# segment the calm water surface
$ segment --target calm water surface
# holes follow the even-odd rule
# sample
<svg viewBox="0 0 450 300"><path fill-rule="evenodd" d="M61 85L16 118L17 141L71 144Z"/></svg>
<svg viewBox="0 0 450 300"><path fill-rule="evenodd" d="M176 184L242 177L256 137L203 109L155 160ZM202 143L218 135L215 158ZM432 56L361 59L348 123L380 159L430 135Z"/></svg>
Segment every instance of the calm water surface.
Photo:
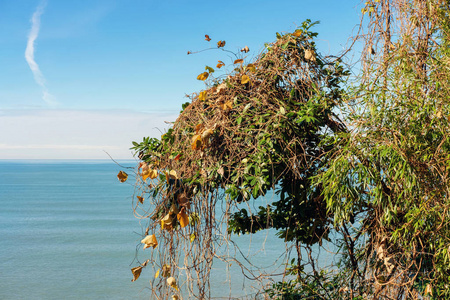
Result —
<svg viewBox="0 0 450 300"><path fill-rule="evenodd" d="M150 294L147 288L152 275L143 271L140 279L132 283L130 268L136 266L133 262L136 246L141 238L141 229L137 220L133 217L131 199L133 187L130 183L118 183L116 175L123 168L110 161L0 161L0 299L150 299ZM226 265L217 261L214 265L211 285L214 296L229 298L229 295L240 296L254 292L251 288L252 282L246 281L244 289L242 276L237 266L225 272ZM267 238L264 248L251 258L256 265L270 265L284 250L284 244L273 236L273 232L260 234L253 237L251 246L246 246L249 242L248 236L236 238L245 251L259 250ZM127 166L135 166L134 162L122 162ZM233 277L232 285L227 281Z"/></svg>

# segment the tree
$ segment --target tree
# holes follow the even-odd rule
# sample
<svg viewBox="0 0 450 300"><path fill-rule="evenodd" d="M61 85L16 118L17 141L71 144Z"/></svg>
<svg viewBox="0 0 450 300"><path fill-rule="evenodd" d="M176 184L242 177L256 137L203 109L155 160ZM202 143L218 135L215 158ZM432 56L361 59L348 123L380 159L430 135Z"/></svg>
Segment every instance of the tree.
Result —
<svg viewBox="0 0 450 300"><path fill-rule="evenodd" d="M216 207L218 201L228 204L224 217L230 233L250 233L269 228L277 228L279 237L294 244L298 252L298 260L295 272L300 279L301 265L300 244L313 245L327 238L330 220L322 194L323 186L312 184L312 179L323 166L326 153L330 150L324 139L347 129L333 112L333 108L341 101L341 82L349 73L344 68L339 58L323 57L318 54L314 40L317 34L309 30L315 24L308 20L293 33L277 34L277 41L266 45L266 49L251 63L244 63L244 58L237 58L234 62L234 71L226 77L213 78L214 69L208 66L197 79L207 82L207 89L192 97L192 102L184 105L183 110L171 128L159 139L146 139L141 143L134 143L134 148L142 161L138 178L138 190L142 201L150 195L150 210L145 209L144 218L148 218L147 235L158 238L159 244L167 251L159 252L159 262L151 262L161 268L170 262L171 276L180 272L176 258L179 254L180 245L186 242L186 257L183 262L191 294L199 298L209 297L209 273L214 255L215 233L223 227L217 222ZM280 198L267 207L260 207L259 212L249 214L247 210L241 209L232 213L236 203L246 202L264 195L270 190L275 190ZM160 295L169 295L168 287L156 284L153 289ZM226 42L218 41L218 48L222 48ZM150 185L146 178L154 178ZM217 68L225 64L220 61ZM190 226L185 225L188 217Z"/></svg>
<svg viewBox="0 0 450 300"><path fill-rule="evenodd" d="M448 219L450 150L448 109L449 105L449 5L444 1L394 0L367 1L363 11L368 17L362 68L357 87L349 93L353 100L349 102L346 120L351 132L340 134L338 142L324 171L316 179L324 188L323 194L327 202L328 209L334 214L336 228L344 232L344 240L351 250L347 252L348 265L348 275L352 297L359 295L376 299L416 299L421 296L431 296L441 299L449 297L449 223ZM358 223L352 225L354 218Z"/></svg>
<svg viewBox="0 0 450 300"><path fill-rule="evenodd" d="M237 57L234 70L229 76L213 78L214 69L209 67L197 79L207 81L207 89L193 96L171 128L161 139L145 139L134 147L142 161L138 178L139 200L151 203L142 216L148 221L146 233L156 234L160 243L158 255L150 259L168 276L179 274L177 257L183 247L187 254L183 262L190 292L200 298L209 296L208 277L216 247L222 240L215 239L223 228L219 221L226 221L228 233L250 233L269 228L278 229L278 236L297 248L298 260L285 271L297 275L296 279L278 283L266 291L270 297L284 299L421 299L446 299L450 297L450 225L449 221L450 119L450 7L445 0L368 0L363 8L362 35L364 50L360 65L354 69L358 74L345 83L348 74L339 58L319 56L313 40L317 34L310 31L310 20L293 33L279 35L252 64ZM320 244L331 232L336 236L334 242L342 258L335 273L315 268L308 274L304 272L300 248ZM264 195L270 190L276 190L279 199L255 212L237 208L236 203L245 203ZM152 290L158 295L169 295L169 288L160 281L153 283ZM218 203L227 203L223 220L215 209ZM144 244L155 246L156 236L149 235ZM217 47L222 48L226 43L220 40ZM148 177L156 179L149 186ZM225 64L219 60L218 69Z"/></svg>

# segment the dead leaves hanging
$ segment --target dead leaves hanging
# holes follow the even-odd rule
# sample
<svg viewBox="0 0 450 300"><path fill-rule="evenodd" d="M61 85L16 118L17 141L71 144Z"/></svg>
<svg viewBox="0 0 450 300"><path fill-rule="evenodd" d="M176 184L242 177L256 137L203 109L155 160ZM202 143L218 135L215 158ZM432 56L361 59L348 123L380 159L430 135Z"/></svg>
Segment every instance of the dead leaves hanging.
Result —
<svg viewBox="0 0 450 300"><path fill-rule="evenodd" d="M133 275L133 279L131 281L133 282L137 280L139 278L143 268L148 264L149 260L149 259L140 265L142 266L135 267L131 269L131 271Z"/></svg>
<svg viewBox="0 0 450 300"><path fill-rule="evenodd" d="M203 91L201 92L200 93L198 99L201 101L206 101L207 97L207 91Z"/></svg>
<svg viewBox="0 0 450 300"><path fill-rule="evenodd" d="M178 176L176 171L174 170L170 170L168 174L167 174L169 179L174 179L174 180L178 179Z"/></svg>
<svg viewBox="0 0 450 300"><path fill-rule="evenodd" d="M146 180L147 178L154 179L158 176L158 173L156 169L152 169L150 165L145 162L140 163L140 167L142 171L142 176L143 180Z"/></svg>
<svg viewBox="0 0 450 300"><path fill-rule="evenodd" d="M192 137L192 141L191 146L193 150L201 150L202 148L202 142L201 135L199 134L197 134Z"/></svg>
<svg viewBox="0 0 450 300"><path fill-rule="evenodd" d="M250 82L250 80L249 76L244 74L241 78L241 84L245 84L249 82Z"/></svg>
<svg viewBox="0 0 450 300"><path fill-rule="evenodd" d="M307 49L306 48L304 55L305 59L309 61L315 62L316 60L315 54L313 50Z"/></svg>
<svg viewBox="0 0 450 300"><path fill-rule="evenodd" d="M231 110L233 106L233 101L229 100L222 103L219 103L219 107L225 112L227 112Z"/></svg>
<svg viewBox="0 0 450 300"><path fill-rule="evenodd" d="M144 239L140 240L142 241L140 242L144 244L143 250L144 249L151 247L156 248L158 244L156 237L153 233L152 235L147 235Z"/></svg>
<svg viewBox="0 0 450 300"><path fill-rule="evenodd" d="M220 48L225 46L226 42L224 41L220 41L218 42L217 43L217 47Z"/></svg>
<svg viewBox="0 0 450 300"><path fill-rule="evenodd" d="M246 67L246 69L253 73L256 72L256 67L252 64L248 64Z"/></svg>
<svg viewBox="0 0 450 300"><path fill-rule="evenodd" d="M133 277L132 282L136 281L139 278L143 267L141 266L137 266L139 267L135 267L131 269L131 271L133 275Z"/></svg>
<svg viewBox="0 0 450 300"><path fill-rule="evenodd" d="M166 230L171 231L173 228L173 219L170 213L169 213L161 219L161 228Z"/></svg>
<svg viewBox="0 0 450 300"><path fill-rule="evenodd" d="M162 266L162 271L161 273L161 269L158 269L155 274L155 279L159 277L160 273L162 277L170 277L171 267L171 266L166 264Z"/></svg>
<svg viewBox="0 0 450 300"><path fill-rule="evenodd" d="M120 171L117 175L118 180L123 183L124 182L127 180L128 176L129 175L125 172L124 171Z"/></svg>
<svg viewBox="0 0 450 300"><path fill-rule="evenodd" d="M296 37L300 37L303 33L303 30L299 29L298 29L294 31L295 32L291 34Z"/></svg>
<svg viewBox="0 0 450 300"><path fill-rule="evenodd" d="M171 266L166 264L162 267L162 276L165 277L169 277L171 274Z"/></svg>
<svg viewBox="0 0 450 300"><path fill-rule="evenodd" d="M211 128L205 128L203 124L197 124L195 128L196 134L192 137L191 142L191 148L194 150L202 150L209 147L210 141L209 141L212 134L213 134L214 130L215 127Z"/></svg>
<svg viewBox="0 0 450 300"><path fill-rule="evenodd" d="M184 209L185 208L183 208L180 213L177 214L177 218L182 228L186 227L189 223L189 218Z"/></svg>
<svg viewBox="0 0 450 300"><path fill-rule="evenodd" d="M209 74L208 72L204 72L202 73L197 76L197 80L199 80L204 81L208 78Z"/></svg>
<svg viewBox="0 0 450 300"><path fill-rule="evenodd" d="M170 277L165 281L167 281L167 285L175 289L176 290L178 290L178 285L177 287L176 279L174 277Z"/></svg>

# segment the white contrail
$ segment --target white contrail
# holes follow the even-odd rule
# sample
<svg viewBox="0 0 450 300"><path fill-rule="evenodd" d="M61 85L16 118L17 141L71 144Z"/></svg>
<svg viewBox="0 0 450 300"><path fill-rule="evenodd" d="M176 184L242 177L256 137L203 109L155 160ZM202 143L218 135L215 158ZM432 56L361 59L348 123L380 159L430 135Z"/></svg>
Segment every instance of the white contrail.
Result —
<svg viewBox="0 0 450 300"><path fill-rule="evenodd" d="M40 18L44 11L47 1L43 0L37 8L33 14L31 20L31 28L28 37L27 46L25 52L25 58L34 76L36 82L42 89L43 94L42 98L48 105L53 106L57 103L52 95L48 91L46 86L45 79L36 62L34 58L34 43L38 36L40 27Z"/></svg>

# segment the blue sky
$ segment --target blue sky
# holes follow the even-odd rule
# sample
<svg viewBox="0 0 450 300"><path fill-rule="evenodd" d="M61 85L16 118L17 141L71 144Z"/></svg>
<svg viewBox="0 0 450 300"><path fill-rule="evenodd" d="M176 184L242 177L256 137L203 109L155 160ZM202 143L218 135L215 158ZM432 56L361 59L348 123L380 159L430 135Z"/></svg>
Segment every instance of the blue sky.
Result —
<svg viewBox="0 0 450 300"><path fill-rule="evenodd" d="M247 45L251 50L245 59L250 60L260 52L265 42L273 42L276 32L291 32L307 18L321 22L314 28L319 34L319 50L324 54L335 54L343 50L352 34L356 34L360 16L359 1L342 0L292 1L164 1L142 0L0 0L0 129L0 159L27 158L106 158L105 150L116 159L133 158L129 148L132 140L140 140L144 136L158 137L168 127L163 121L174 121L186 95L201 90L205 85L196 79L206 65L215 66L218 59L229 63L232 59L223 51L209 51L187 56L187 51L202 50L215 45L218 40L226 40L226 50L237 51ZM213 40L209 43L203 39L207 33Z"/></svg>

